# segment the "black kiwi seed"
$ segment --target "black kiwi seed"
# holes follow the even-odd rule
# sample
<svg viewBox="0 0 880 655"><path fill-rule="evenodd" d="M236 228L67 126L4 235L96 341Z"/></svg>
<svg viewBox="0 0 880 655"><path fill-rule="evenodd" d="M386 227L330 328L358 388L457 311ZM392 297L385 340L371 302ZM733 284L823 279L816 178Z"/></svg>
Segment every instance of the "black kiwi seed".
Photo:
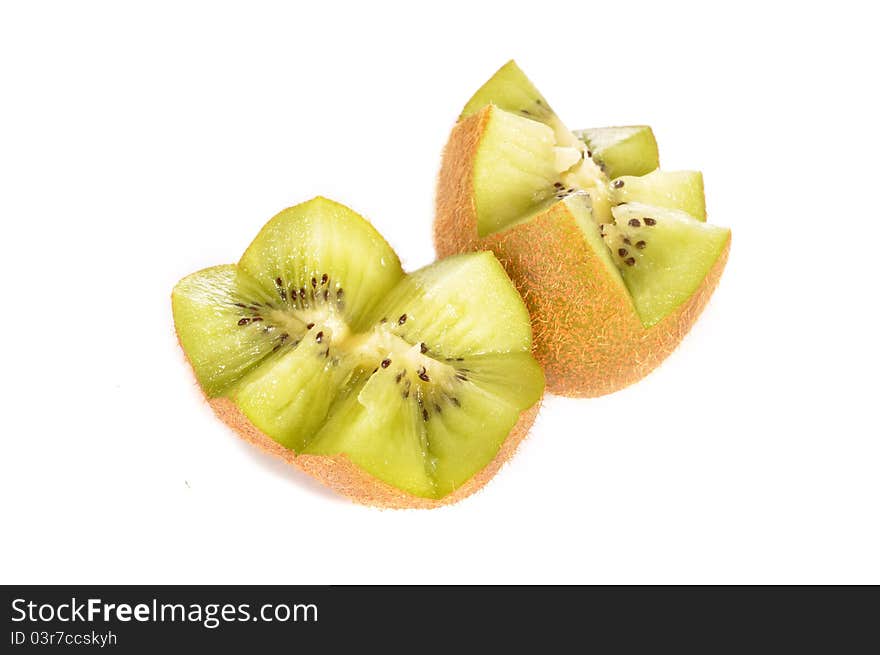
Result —
<svg viewBox="0 0 880 655"><path fill-rule="evenodd" d="M328 301L329 297L329 290L325 289L323 293L323 298L325 302Z"/></svg>
<svg viewBox="0 0 880 655"><path fill-rule="evenodd" d="M427 382L431 381L426 371L425 367L421 367L418 372L418 377L422 380L426 382Z"/></svg>
<svg viewBox="0 0 880 655"><path fill-rule="evenodd" d="M260 316L256 316L251 319L252 322L262 322L264 319Z"/></svg>
<svg viewBox="0 0 880 655"><path fill-rule="evenodd" d="M312 277L311 280L311 284L313 288L316 288L317 286L317 279L314 277Z"/></svg>
<svg viewBox="0 0 880 655"><path fill-rule="evenodd" d="M306 296L306 292L304 287L300 287L299 292L299 294L300 298L304 300Z"/></svg>
<svg viewBox="0 0 880 655"><path fill-rule="evenodd" d="M423 355L424 354L428 352L428 348L424 342L423 341L420 345L420 351Z"/></svg>
<svg viewBox="0 0 880 655"><path fill-rule="evenodd" d="M633 227L640 227L641 225L640 221L635 218L628 220L628 224Z"/></svg>
<svg viewBox="0 0 880 655"><path fill-rule="evenodd" d="M429 419L429 414L427 410L427 409L422 408L422 413L423 421L427 422Z"/></svg>
<svg viewBox="0 0 880 655"><path fill-rule="evenodd" d="M619 257L626 257L628 253L628 252L625 248L621 248L617 250Z"/></svg>
<svg viewBox="0 0 880 655"><path fill-rule="evenodd" d="M405 323L407 319L407 315L406 314L402 314L399 318L398 321L398 325L402 325Z"/></svg>
<svg viewBox="0 0 880 655"><path fill-rule="evenodd" d="M403 370L399 372L396 377L395 380L396 383L399 383L405 374L405 370Z"/></svg>
<svg viewBox="0 0 880 655"><path fill-rule="evenodd" d="M442 410L440 406L436 403L434 403L434 408L436 412L436 413L441 414L442 412Z"/></svg>
<svg viewBox="0 0 880 655"><path fill-rule="evenodd" d="M457 357L456 360L457 361L462 362L460 361L464 361L464 358L462 357Z"/></svg>
<svg viewBox="0 0 880 655"><path fill-rule="evenodd" d="M653 218L649 217L645 217L644 219L645 225L649 226L653 226L656 225L656 220Z"/></svg>
<svg viewBox="0 0 880 655"><path fill-rule="evenodd" d="M616 189L622 188L624 185L624 181L618 179L613 182L612 186Z"/></svg>
<svg viewBox="0 0 880 655"><path fill-rule="evenodd" d="M339 288L336 293L337 300L341 300L343 298L344 294L344 292L342 288Z"/></svg>
<svg viewBox="0 0 880 655"><path fill-rule="evenodd" d="M242 326L246 325L251 322L249 321L252 319L246 318L242 318L238 321L237 325Z"/></svg>
<svg viewBox="0 0 880 655"><path fill-rule="evenodd" d="M315 324L316 323L311 322L306 325L307 330L309 330L313 328Z"/></svg>
<svg viewBox="0 0 880 655"><path fill-rule="evenodd" d="M382 360L380 366L384 369L389 367L391 363L392 363L390 359L386 358Z"/></svg>
<svg viewBox="0 0 880 655"><path fill-rule="evenodd" d="M629 266L633 266L636 262L636 260L632 257L630 257L623 261Z"/></svg>
<svg viewBox="0 0 880 655"><path fill-rule="evenodd" d="M329 356L329 346L328 348L324 350L323 354L325 358L328 358Z"/></svg>
<svg viewBox="0 0 880 655"><path fill-rule="evenodd" d="M522 114L527 115L531 115L529 111L525 109L522 109L521 112Z"/></svg>
<svg viewBox="0 0 880 655"><path fill-rule="evenodd" d="M624 237L623 239L623 243L627 245L632 245L631 241L630 240L628 237Z"/></svg>
<svg viewBox="0 0 880 655"><path fill-rule="evenodd" d="M591 151L589 150L587 150L586 153L587 157L592 158L593 155Z"/></svg>
<svg viewBox="0 0 880 655"><path fill-rule="evenodd" d="M460 380L463 381L467 381L467 376L460 372L457 372L455 377Z"/></svg>
<svg viewBox="0 0 880 655"><path fill-rule="evenodd" d="M325 273L323 273L321 279L321 285L326 285L329 279L328 275Z"/></svg>
<svg viewBox="0 0 880 655"><path fill-rule="evenodd" d="M248 307L245 304L236 302L237 303L232 303L237 307L244 308Z"/></svg>
<svg viewBox="0 0 880 655"><path fill-rule="evenodd" d="M316 342L321 343L323 339L324 334L323 331L319 331L316 335Z"/></svg>
<svg viewBox="0 0 880 655"><path fill-rule="evenodd" d="M287 333L282 333L279 338L281 343L283 343L289 338L289 334Z"/></svg>
<svg viewBox="0 0 880 655"><path fill-rule="evenodd" d="M387 323L388 318L383 317L379 322L381 323L379 324L383 324Z"/></svg>
<svg viewBox="0 0 880 655"><path fill-rule="evenodd" d="M555 182L554 185L555 188L559 189L563 188L563 184L559 182Z"/></svg>
<svg viewBox="0 0 880 655"><path fill-rule="evenodd" d="M641 241L636 242L635 246L639 249L644 249L646 245L646 242L643 240L639 240Z"/></svg>
<svg viewBox="0 0 880 655"><path fill-rule="evenodd" d="M378 367L376 368L374 368L371 374L371 375L376 373L378 371Z"/></svg>
<svg viewBox="0 0 880 655"><path fill-rule="evenodd" d="M461 407L461 404L457 397L450 397L450 401L457 407Z"/></svg>

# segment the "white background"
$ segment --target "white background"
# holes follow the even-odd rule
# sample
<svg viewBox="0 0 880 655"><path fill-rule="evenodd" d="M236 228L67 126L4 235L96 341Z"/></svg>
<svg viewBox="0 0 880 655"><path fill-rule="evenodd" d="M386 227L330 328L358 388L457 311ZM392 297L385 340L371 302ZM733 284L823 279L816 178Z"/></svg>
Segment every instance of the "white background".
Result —
<svg viewBox="0 0 880 655"><path fill-rule="evenodd" d="M3 338L0 582L213 583L849 583L880 582L877 278L878 51L875 19L848 3L689 5L648 2L309 4L5 3L0 11L0 221ZM514 460L479 494L455 506L431 512L380 511L353 505L238 440L204 404L175 342L168 298L175 281L198 268L235 261L265 221L281 209L323 193L371 218L411 269L430 262L434 183L442 147L460 108L476 88L510 57L517 60L570 127L646 123L655 127L664 167L703 169L711 221L733 227L731 262L709 308L676 353L649 378L615 395L591 400L549 398L530 437Z"/></svg>

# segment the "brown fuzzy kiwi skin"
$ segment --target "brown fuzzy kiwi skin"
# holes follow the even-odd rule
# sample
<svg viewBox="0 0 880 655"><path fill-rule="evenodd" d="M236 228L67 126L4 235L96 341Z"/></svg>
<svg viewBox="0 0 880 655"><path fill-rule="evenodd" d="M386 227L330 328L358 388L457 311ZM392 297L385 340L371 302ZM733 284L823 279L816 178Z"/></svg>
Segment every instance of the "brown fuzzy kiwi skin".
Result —
<svg viewBox="0 0 880 655"><path fill-rule="evenodd" d="M199 387L215 414L244 440L302 470L326 486L355 502L364 505L388 509L432 509L453 504L471 495L482 488L514 454L528 433L538 414L542 399L522 412L494 458L463 485L443 498L435 499L416 496L392 486L371 475L353 463L344 455L329 456L305 454L298 455L292 450L283 446L257 428L231 399L226 397L209 397ZM190 361L178 339L178 343L190 368L195 374Z"/></svg>
<svg viewBox="0 0 880 655"><path fill-rule="evenodd" d="M484 238L478 237L473 188L473 160L494 108L490 105L456 124L445 148L437 186L434 231L435 248L439 257L472 250L493 250L523 297L531 317L534 336L534 355L545 370L547 390L560 396L593 397L615 392L643 378L669 356L694 324L718 284L728 258L730 241L693 295L675 311L651 328L643 327L628 293L613 277L586 242L574 216L562 202L535 218Z"/></svg>
<svg viewBox="0 0 880 655"><path fill-rule="evenodd" d="M279 458L305 472L325 486L359 504L386 509L433 509L456 503L481 490L514 454L537 418L542 399L527 409L523 410L493 459L456 490L442 498L426 498L408 493L372 476L343 455L298 455L292 450L283 446L252 423L232 400L223 396L212 398L199 388L214 413L240 437L264 452ZM183 356L192 371L192 364L183 350Z"/></svg>
<svg viewBox="0 0 880 655"><path fill-rule="evenodd" d="M482 488L514 454L517 448L527 434L537 415L541 401L523 411L493 460L455 491L439 499L415 496L390 485L374 477L353 463L344 455L329 456L305 454L297 455L294 451L283 446L258 429L241 411L231 399L224 397L208 398L208 403L220 419L232 428L244 440L302 470L326 486L360 504L389 509L432 509L458 502Z"/></svg>

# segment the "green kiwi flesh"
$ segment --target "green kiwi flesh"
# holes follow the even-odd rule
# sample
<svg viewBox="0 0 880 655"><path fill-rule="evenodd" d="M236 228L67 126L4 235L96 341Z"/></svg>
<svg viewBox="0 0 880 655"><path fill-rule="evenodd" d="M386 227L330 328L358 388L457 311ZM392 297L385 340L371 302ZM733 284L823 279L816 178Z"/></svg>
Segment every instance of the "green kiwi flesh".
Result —
<svg viewBox="0 0 880 655"><path fill-rule="evenodd" d="M657 323L689 298L720 255L729 236L729 229L705 225L706 216L702 174L696 171L660 171L654 134L648 126L601 128L581 131L579 139L563 125L540 93L513 61L506 64L476 92L462 112L464 118L488 106L489 115L474 157L472 173L477 229L480 237L505 230L528 220L558 202L568 203L571 210L573 195L586 200L588 220L577 219L585 236L591 236L597 225L603 228L603 239L585 239L593 249L607 249L632 298L638 314L646 328ZM649 233L631 234L631 225L620 226L622 215L630 222L626 207L633 206L654 222ZM622 257L618 253L624 249L616 240L633 239L646 245ZM612 180L605 172L623 173Z"/></svg>
<svg viewBox="0 0 880 655"><path fill-rule="evenodd" d="M693 294L721 254L730 236L728 229L698 221L684 212L637 203L628 203L613 207L614 223L601 225L602 235L617 264L643 323L647 327L656 324Z"/></svg>
<svg viewBox="0 0 880 655"><path fill-rule="evenodd" d="M652 130L649 126L623 126L582 129L573 131L574 135L586 144L594 160L598 162L607 176L613 178L627 175L638 176L647 174L659 167L659 155L657 143Z"/></svg>
<svg viewBox="0 0 880 655"><path fill-rule="evenodd" d="M512 223L538 205L554 196L555 186L559 179L555 157L555 141L553 131L547 125L504 111L495 111L484 133L474 168L474 187L480 191L475 197L478 220L478 230L481 236L500 230Z"/></svg>
<svg viewBox="0 0 880 655"><path fill-rule="evenodd" d="M658 169L643 176L624 175L612 181L612 194L614 204L636 202L683 211L699 221L706 221L705 198L702 173L698 171L662 171Z"/></svg>
<svg viewBox="0 0 880 655"><path fill-rule="evenodd" d="M523 411L536 403L543 392L544 376L531 354L531 330L526 307L492 253L471 253L448 258L408 275L403 272L395 252L365 219L343 206L321 197L279 213L264 227L236 265L212 267L183 278L172 292L172 309L179 340L207 397L229 397L253 424L272 439L298 453L348 456L351 461L378 479L417 496L439 499L461 486L493 458Z"/></svg>

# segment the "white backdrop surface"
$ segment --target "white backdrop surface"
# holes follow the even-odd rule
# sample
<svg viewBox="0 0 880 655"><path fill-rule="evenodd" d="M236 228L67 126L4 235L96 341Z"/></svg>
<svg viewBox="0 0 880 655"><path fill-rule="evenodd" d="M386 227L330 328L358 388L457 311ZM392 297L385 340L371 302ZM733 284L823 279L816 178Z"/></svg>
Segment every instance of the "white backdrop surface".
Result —
<svg viewBox="0 0 880 655"><path fill-rule="evenodd" d="M248 3L5 3L0 11L0 208L4 414L0 458L0 583L514 583L813 583L880 582L877 289L873 267L877 237L876 162L878 140L875 23L859 3L739 3L726 9L707 3ZM175 343L169 293L178 278L205 266L234 261L267 219L283 208L321 194L346 203L376 224L410 269L430 262L434 183L442 147L461 106L481 83L509 58L515 58L571 127L645 123L654 126L664 167L704 170L710 221L733 227L732 254L724 279L702 318L674 355L650 377L618 394L591 400L549 398L520 453L481 493L455 506L431 512L378 511L353 505L238 440L205 405Z"/></svg>

